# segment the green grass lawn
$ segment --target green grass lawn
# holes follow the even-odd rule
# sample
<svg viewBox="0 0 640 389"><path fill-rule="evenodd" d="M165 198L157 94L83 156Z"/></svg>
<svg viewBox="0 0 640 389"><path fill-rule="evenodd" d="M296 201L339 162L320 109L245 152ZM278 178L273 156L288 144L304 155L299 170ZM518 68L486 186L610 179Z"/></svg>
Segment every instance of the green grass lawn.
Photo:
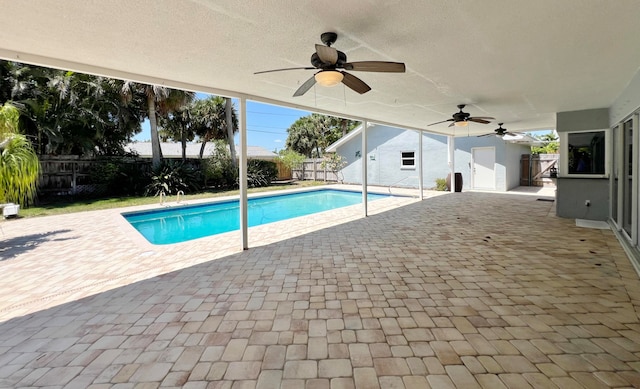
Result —
<svg viewBox="0 0 640 389"><path fill-rule="evenodd" d="M159 203L160 199L157 197L117 197L113 198L91 199L81 199L65 198L58 201L53 201L24 209L20 209L20 217L28 217L47 216L77 212L126 207ZM316 181L299 181L286 185L277 185L266 187L249 189L247 193L254 193L325 185L327 183ZM234 190L230 191L211 191L181 196L181 200L187 200L211 198L238 195L240 190ZM175 196L170 196L165 200L171 202L175 201Z"/></svg>

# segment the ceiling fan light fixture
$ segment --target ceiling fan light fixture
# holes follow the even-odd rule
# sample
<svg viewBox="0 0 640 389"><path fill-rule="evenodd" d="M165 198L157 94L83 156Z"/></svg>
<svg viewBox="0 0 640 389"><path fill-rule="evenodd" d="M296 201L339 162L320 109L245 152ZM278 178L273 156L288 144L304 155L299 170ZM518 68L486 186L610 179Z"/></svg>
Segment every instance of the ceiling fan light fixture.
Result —
<svg viewBox="0 0 640 389"><path fill-rule="evenodd" d="M457 121L456 123L455 121L455 126L462 127L464 127L468 125L468 121Z"/></svg>
<svg viewBox="0 0 640 389"><path fill-rule="evenodd" d="M315 79L319 85L327 87L331 87L336 85L342 82L344 76L341 72L332 70L325 70L315 74Z"/></svg>

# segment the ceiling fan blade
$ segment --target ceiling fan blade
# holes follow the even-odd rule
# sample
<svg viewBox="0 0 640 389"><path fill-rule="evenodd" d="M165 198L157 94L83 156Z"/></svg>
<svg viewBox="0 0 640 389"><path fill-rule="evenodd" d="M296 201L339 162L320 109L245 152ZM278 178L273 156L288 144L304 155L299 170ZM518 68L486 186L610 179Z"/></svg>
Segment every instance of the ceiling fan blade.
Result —
<svg viewBox="0 0 640 389"><path fill-rule="evenodd" d="M346 72L341 72L344 76L342 83L359 94L363 94L367 92L371 89L365 82L356 77Z"/></svg>
<svg viewBox="0 0 640 389"><path fill-rule="evenodd" d="M265 73L276 72L292 70L309 70L316 69L313 67L295 67L291 68L285 68L269 70L256 72L253 74L261 74Z"/></svg>
<svg viewBox="0 0 640 389"><path fill-rule="evenodd" d="M475 117L471 117L466 120L474 122L478 123L485 124L486 124L490 123L490 121L482 119Z"/></svg>
<svg viewBox="0 0 640 389"><path fill-rule="evenodd" d="M492 135L496 135L494 133L490 133L488 134L479 135L476 137L484 137Z"/></svg>
<svg viewBox="0 0 640 389"><path fill-rule="evenodd" d="M292 97L296 97L301 96L306 93L309 89L315 85L316 83L315 75L310 78L298 88Z"/></svg>
<svg viewBox="0 0 640 389"><path fill-rule="evenodd" d="M472 118L478 119L493 120L495 120L495 118L491 117L483 117L475 116Z"/></svg>
<svg viewBox="0 0 640 389"><path fill-rule="evenodd" d="M403 73L406 71L405 64L396 62L374 61L363 61L361 62L355 62L345 63L343 67L346 70L359 71L378 72L382 72Z"/></svg>
<svg viewBox="0 0 640 389"><path fill-rule="evenodd" d="M448 127L450 127L454 126L456 122L455 121L451 123Z"/></svg>
<svg viewBox="0 0 640 389"><path fill-rule="evenodd" d="M322 45L316 44L316 52L318 56L322 62L329 65L335 65L338 59L338 54L337 50L331 47Z"/></svg>
<svg viewBox="0 0 640 389"><path fill-rule="evenodd" d="M450 119L442 121L429 124L426 126L430 126L439 124L455 120L453 119Z"/></svg>

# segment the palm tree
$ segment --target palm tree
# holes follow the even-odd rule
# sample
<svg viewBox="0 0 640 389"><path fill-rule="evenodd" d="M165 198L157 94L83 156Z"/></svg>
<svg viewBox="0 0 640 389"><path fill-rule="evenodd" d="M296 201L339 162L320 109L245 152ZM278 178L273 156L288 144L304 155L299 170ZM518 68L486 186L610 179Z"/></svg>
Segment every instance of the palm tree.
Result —
<svg viewBox="0 0 640 389"><path fill-rule="evenodd" d="M147 114L149 118L152 148L152 165L154 169L158 168L161 164L162 160L162 154L158 132L157 117L157 113L166 114L192 100L195 96L194 92L190 92L172 89L155 85L140 84L130 81L125 81L122 85L121 92L125 101L131 101L135 94L145 94L147 105Z"/></svg>
<svg viewBox="0 0 640 389"><path fill-rule="evenodd" d="M200 151L200 158L202 158L204 152L205 144L210 141L216 139L226 139L229 146L234 166L238 167L235 155L234 133L238 130L237 114L230 103L230 99L225 100L224 98L217 96L211 96L209 98L195 102L193 108L193 117L195 128L195 132L199 137L202 143ZM231 132L229 129L228 122L231 122Z"/></svg>
<svg viewBox="0 0 640 389"><path fill-rule="evenodd" d="M194 134L192 122L192 113L191 106L184 105L165 116L159 118L159 124L161 128L159 131L160 138L164 141L171 139L180 141L182 150L182 161L186 162L186 147L187 141L192 141L194 138Z"/></svg>
<svg viewBox="0 0 640 389"><path fill-rule="evenodd" d="M35 199L40 166L37 155L28 139L18 131L20 113L16 108L6 102L0 109L0 203L15 202L24 207Z"/></svg>

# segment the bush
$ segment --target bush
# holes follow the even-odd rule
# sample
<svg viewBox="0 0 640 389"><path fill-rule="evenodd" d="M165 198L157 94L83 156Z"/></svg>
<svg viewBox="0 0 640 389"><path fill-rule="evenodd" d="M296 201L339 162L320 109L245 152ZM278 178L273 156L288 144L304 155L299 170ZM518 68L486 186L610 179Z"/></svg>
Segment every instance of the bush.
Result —
<svg viewBox="0 0 640 389"><path fill-rule="evenodd" d="M434 188L438 191L445 191L447 190L447 186L446 179L444 178L438 178L434 181L436 182L436 187Z"/></svg>
<svg viewBox="0 0 640 389"><path fill-rule="evenodd" d="M215 141L215 146L212 156L203 161L203 168L205 185L220 188L230 188L237 186L238 176L237 168L235 168L229 152L224 141Z"/></svg>
<svg viewBox="0 0 640 389"><path fill-rule="evenodd" d="M249 160L247 164L247 184L249 188L253 188L269 186L273 180L277 178L278 171L275 163L270 161L256 160Z"/></svg>
<svg viewBox="0 0 640 389"><path fill-rule="evenodd" d="M191 166L180 163L176 163L169 161L164 163L151 174L151 182L147 185L145 193L147 195L152 194L156 196L164 192L165 195L176 194L180 191L194 190L198 190L200 181L199 172Z"/></svg>
<svg viewBox="0 0 640 389"><path fill-rule="evenodd" d="M138 163L134 160L124 158L120 159L115 159L103 160L99 159L91 165L89 173L89 184L106 185L108 195L135 195L142 194L150 181L148 167L143 164Z"/></svg>

